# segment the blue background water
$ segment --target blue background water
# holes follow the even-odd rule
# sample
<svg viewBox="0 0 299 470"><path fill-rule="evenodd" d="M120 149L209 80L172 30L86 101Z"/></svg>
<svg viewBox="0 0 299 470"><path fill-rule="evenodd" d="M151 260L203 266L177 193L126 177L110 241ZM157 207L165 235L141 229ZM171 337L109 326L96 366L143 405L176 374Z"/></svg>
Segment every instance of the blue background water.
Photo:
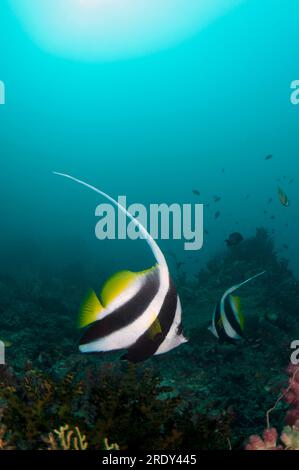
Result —
<svg viewBox="0 0 299 470"><path fill-rule="evenodd" d="M30 37L10 9L7 1L2 0L0 8L1 53L0 60L0 79L6 83L6 105L0 108L1 162L0 186L1 202L1 238L2 268L30 272L41 262L55 271L71 263L79 263L80 268L92 266L101 277L121 268L144 269L152 260L143 241L97 241L94 234L96 205L101 201L97 196L51 174L52 169L70 173L100 187L114 196L126 194L129 203L193 202L211 203L205 210L205 228L209 233L205 237L203 250L194 253L192 260L187 257L181 241L160 243L163 250L174 250L192 273L215 253L224 247L224 239L236 229L246 236L253 235L259 225L273 230L278 250L286 242L290 249L281 253L289 259L298 274L298 140L299 108L290 104L290 82L299 77L299 63L297 38L299 6L297 0L249 0L189 38L165 50L136 58L105 63L86 63L56 56L42 49ZM277 179L285 177L281 184L290 198L290 208L281 207L277 197ZM212 202L214 194L223 197L219 203ZM202 195L198 198L191 193L196 188ZM214 214L218 209L222 213L216 221ZM267 154L273 154L273 160L265 161ZM274 201L268 206L267 201L271 196ZM293 185L287 182L295 177Z"/></svg>

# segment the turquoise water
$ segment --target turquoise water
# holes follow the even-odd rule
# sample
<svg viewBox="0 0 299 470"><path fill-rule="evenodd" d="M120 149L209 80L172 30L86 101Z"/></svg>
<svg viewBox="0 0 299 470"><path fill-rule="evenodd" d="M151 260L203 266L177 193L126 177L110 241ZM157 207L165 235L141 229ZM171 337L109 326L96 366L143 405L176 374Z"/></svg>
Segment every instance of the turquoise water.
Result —
<svg viewBox="0 0 299 470"><path fill-rule="evenodd" d="M287 8L279 1L250 0L211 23L191 37L165 50L135 58L104 63L86 63L59 57L44 50L27 33L6 1L1 3L1 79L6 83L6 105L0 111L2 170L1 175L2 224L1 238L4 251L17 245L22 253L22 241L34 240L41 250L52 250L59 265L65 255L74 258L80 249L79 240L84 239L88 247L94 243L94 210L98 198L51 176L52 169L67 172L100 186L112 195L125 194L130 202L176 202L195 203L191 190L197 188L202 193L197 202L208 203L217 194L223 199L209 209L205 209L205 229L209 232L204 241L204 248L196 254L200 264L223 245L223 240L236 228L246 236L252 235L258 225L277 230L275 236L278 248L283 243L289 244L289 257L298 272L297 238L294 234L298 226L298 205L297 182L290 186L287 182L298 174L297 151L298 108L290 103L290 84L298 75L296 34L298 6L296 1L290 1ZM138 241L127 251L125 242L116 241L94 247L110 266L107 250L117 254L123 265L134 263L134 250L147 251ZM291 201L290 207L286 209L277 202L277 177L289 178L283 185ZM271 221L263 212L270 197L274 200L269 213L277 218ZM175 242L174 247L180 257L185 257L181 242ZM213 216L218 207L221 212L220 218L214 222ZM273 160L263 161L267 154L273 154ZM166 250L169 244L162 241L161 246Z"/></svg>
<svg viewBox="0 0 299 470"><path fill-rule="evenodd" d="M205 228L211 233L198 257L203 259L218 247L237 222L244 235L251 234L255 227L263 224L278 231L277 242L289 243L292 261L296 265L297 240L293 233L298 224L296 183L286 188L292 203L286 212L276 201L276 178L286 175L290 179L297 174L297 143L298 109L290 104L290 82L297 77L296 15L297 1L289 1L287 10L279 1L248 1L191 38L167 50L135 59L104 63L88 64L59 58L43 51L28 36L4 2L1 7L1 28L2 34L1 75L7 89L7 105L1 109L2 160L1 190L5 224L2 234L21 243L24 238L33 238L42 244L57 239L89 237L88 222L92 224L94 203L91 196L52 178L51 170L56 169L74 174L100 186L113 195L126 194L132 202L193 202L191 190L197 187L201 193L200 202L208 202L215 193L223 196L220 207L223 216L215 223L205 211ZM275 221L266 220L262 210L271 196L275 201L271 210L276 217ZM121 250L121 242L113 242L112 250ZM267 154L275 155L272 161L262 161ZM284 227L284 221L289 221L289 228ZM245 194L250 194L250 199L244 200ZM66 224L66 213L70 220Z"/></svg>

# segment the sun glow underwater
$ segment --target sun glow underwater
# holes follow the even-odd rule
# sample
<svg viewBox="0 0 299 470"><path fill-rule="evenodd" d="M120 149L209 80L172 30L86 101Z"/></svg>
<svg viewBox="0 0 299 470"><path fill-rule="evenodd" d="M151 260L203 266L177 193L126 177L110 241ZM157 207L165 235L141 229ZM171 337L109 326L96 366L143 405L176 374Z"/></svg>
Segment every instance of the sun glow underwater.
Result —
<svg viewBox="0 0 299 470"><path fill-rule="evenodd" d="M22 22L25 29L41 47L57 55L74 60L91 61L110 61L145 55L171 46L193 35L212 21L246 0L62 0L13 0L9 1Z"/></svg>

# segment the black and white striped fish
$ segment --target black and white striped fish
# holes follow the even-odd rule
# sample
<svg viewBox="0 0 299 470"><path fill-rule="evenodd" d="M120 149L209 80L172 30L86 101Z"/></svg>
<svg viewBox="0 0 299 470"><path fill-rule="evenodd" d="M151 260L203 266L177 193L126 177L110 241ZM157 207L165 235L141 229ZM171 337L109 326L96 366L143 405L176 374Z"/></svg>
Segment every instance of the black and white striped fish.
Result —
<svg viewBox="0 0 299 470"><path fill-rule="evenodd" d="M219 340L221 342L232 342L244 338L244 325L245 319L241 309L240 298L230 295L243 285L265 273L265 270L241 283L230 288L226 291L216 306L214 312L212 320L212 324L209 329Z"/></svg>
<svg viewBox="0 0 299 470"><path fill-rule="evenodd" d="M182 328L180 300L170 276L165 257L155 241L138 220L116 201L104 192L84 182L66 174L53 172L58 175L63 176L85 186L103 196L120 209L138 228L149 245L156 260L156 265L150 269L141 272L121 271L110 278L104 286L99 299L93 290L89 290L82 304L79 315L79 327L85 329L80 341L79 350L84 353L90 353L114 351L125 349L127 353L122 357L132 362L143 361L154 355L165 353L186 342Z"/></svg>

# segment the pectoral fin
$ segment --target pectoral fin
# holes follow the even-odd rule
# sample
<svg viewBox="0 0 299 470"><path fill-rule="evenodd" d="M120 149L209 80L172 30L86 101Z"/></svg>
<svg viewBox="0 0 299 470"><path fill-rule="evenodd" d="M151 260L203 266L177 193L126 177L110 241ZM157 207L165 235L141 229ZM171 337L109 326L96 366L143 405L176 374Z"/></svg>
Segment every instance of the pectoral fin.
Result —
<svg viewBox="0 0 299 470"><path fill-rule="evenodd" d="M157 319L153 322L148 331L148 335L150 339L154 341L155 340L157 336L162 334L162 330L160 322L158 318L155 318Z"/></svg>

